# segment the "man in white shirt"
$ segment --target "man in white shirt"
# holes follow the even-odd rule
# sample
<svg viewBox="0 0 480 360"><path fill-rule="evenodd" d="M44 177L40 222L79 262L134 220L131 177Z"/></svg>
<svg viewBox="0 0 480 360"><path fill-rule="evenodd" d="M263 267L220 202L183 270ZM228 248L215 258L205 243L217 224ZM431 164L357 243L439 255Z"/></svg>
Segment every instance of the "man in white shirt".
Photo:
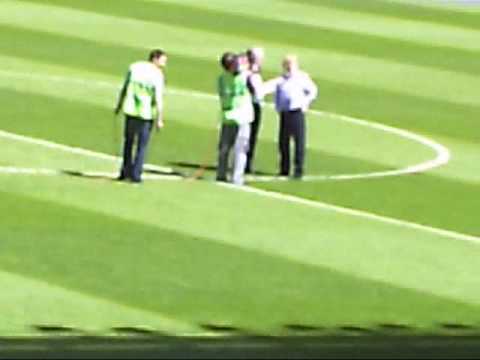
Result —
<svg viewBox="0 0 480 360"><path fill-rule="evenodd" d="M291 164L290 157L290 139L293 138L295 143L294 178L301 179L303 175L304 171L306 136L305 114L308 110L311 103L317 97L318 91L317 87L308 74L300 70L297 57L294 55L287 55L283 62L283 66L284 74L280 77L269 81L265 86L266 89L270 88L275 94L275 101L276 109L280 116L279 148L280 156L280 176L289 176Z"/></svg>
<svg viewBox="0 0 480 360"><path fill-rule="evenodd" d="M166 66L167 60L167 56L165 52L161 50L154 50L150 53L149 61L141 61L133 63L130 67L119 97L115 112L117 114L123 109L125 116L125 128L124 137L123 160L121 171L118 180L129 180L135 183L140 183L146 151L154 121L158 130L163 127L163 107L164 75L162 69ZM133 149L136 141L136 153L133 157Z"/></svg>

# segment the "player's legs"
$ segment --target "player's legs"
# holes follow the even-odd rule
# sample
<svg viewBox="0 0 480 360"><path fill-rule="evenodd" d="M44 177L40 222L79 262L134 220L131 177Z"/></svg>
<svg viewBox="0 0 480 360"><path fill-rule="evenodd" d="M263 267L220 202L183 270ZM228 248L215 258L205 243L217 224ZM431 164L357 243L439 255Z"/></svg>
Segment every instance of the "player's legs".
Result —
<svg viewBox="0 0 480 360"><path fill-rule="evenodd" d="M280 158L280 170L279 175L284 176L288 176L290 172L290 140L289 117L289 113L285 112L281 112L280 117L279 142L278 142Z"/></svg>
<svg viewBox="0 0 480 360"><path fill-rule="evenodd" d="M132 181L137 182L141 182L141 177L142 175L146 152L150 137L153 121L148 121L137 119L136 122L138 141L137 149L135 159L133 166Z"/></svg>
<svg viewBox="0 0 480 360"><path fill-rule="evenodd" d="M121 180L130 179L132 176L133 167L132 158L133 146L135 138L135 128L134 119L127 115L125 118L124 139L123 150L123 160L119 177L118 179Z"/></svg>
<svg viewBox="0 0 480 360"><path fill-rule="evenodd" d="M247 163L245 173L251 173L254 171L253 166L258 135L261 126L261 122L262 110L261 105L255 103L253 104L254 114L254 120L251 125L251 131L249 143L249 149L247 155Z"/></svg>
<svg viewBox="0 0 480 360"><path fill-rule="evenodd" d="M292 114L293 131L293 135L295 144L295 155L294 166L295 164L294 177L297 178L302 178L304 171L305 152L306 136L305 114L302 111L298 111Z"/></svg>
<svg viewBox="0 0 480 360"><path fill-rule="evenodd" d="M238 131L238 126L234 125L227 125L223 124L221 129L218 150L217 177L216 175L217 181L227 181L227 175L230 151L234 144Z"/></svg>
<svg viewBox="0 0 480 360"><path fill-rule="evenodd" d="M244 175L247 162L247 155L249 148L249 143L251 132L251 128L250 124L242 124L239 128L238 134L236 138L234 149L235 154L234 165L233 179L233 183L237 185L244 185Z"/></svg>

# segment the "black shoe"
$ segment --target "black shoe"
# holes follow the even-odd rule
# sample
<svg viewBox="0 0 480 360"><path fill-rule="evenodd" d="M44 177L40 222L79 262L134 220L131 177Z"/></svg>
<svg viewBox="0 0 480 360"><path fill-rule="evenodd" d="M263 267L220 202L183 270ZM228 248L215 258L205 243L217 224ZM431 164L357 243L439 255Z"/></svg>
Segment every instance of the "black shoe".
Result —
<svg viewBox="0 0 480 360"><path fill-rule="evenodd" d="M227 178L221 177L217 177L216 180L218 182L228 182Z"/></svg>
<svg viewBox="0 0 480 360"><path fill-rule="evenodd" d="M143 181L139 178L132 178L131 181L133 184L141 184Z"/></svg>
<svg viewBox="0 0 480 360"><path fill-rule="evenodd" d="M122 174L120 175L116 178L116 181L127 181L128 179L129 178Z"/></svg>
<svg viewBox="0 0 480 360"><path fill-rule="evenodd" d="M303 173L301 172L295 172L294 176L292 177L296 180L302 180L303 176Z"/></svg>

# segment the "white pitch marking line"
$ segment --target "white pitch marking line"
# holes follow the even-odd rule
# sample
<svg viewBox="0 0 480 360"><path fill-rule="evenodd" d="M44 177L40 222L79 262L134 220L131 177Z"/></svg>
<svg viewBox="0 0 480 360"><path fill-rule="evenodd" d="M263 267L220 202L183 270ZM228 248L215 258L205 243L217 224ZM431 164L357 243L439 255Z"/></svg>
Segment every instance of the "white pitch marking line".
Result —
<svg viewBox="0 0 480 360"><path fill-rule="evenodd" d="M465 234L453 231L432 227L394 218L379 215L364 211L347 208L317 201L310 200L294 196L247 186L236 186L232 184L221 183L219 185L232 189L261 196L297 204L299 204L314 208L332 211L338 213L371 220L393 225L400 227L418 230L434 234L442 237L449 238L480 244L480 237Z"/></svg>
<svg viewBox="0 0 480 360"><path fill-rule="evenodd" d="M392 170L376 172L351 174L329 175L308 175L303 178L303 181L320 181L337 180L335 181L362 179L379 178L404 175L423 172L430 170L448 163L451 157L449 149L442 145L426 137L401 129L365 120L337 114L311 110L311 113L318 116L330 115L334 119L357 125L372 128L384 132L391 133L421 144L432 149L437 154L434 159L418 164L408 166L404 168ZM35 74L3 70L0 70L0 75L5 77L31 79L72 83L80 85L94 84L99 87L114 88L118 87L111 82L93 79L89 80L78 78L55 75ZM174 95L187 96L203 99L214 100L218 98L215 95L194 91L188 91L177 89L167 89L167 93ZM250 181L263 182L281 181L286 179L273 176L248 176L246 179ZM163 171L172 172L172 169L156 167L151 169ZM81 149L80 153L86 154L85 151L91 152L88 150ZM102 154L103 158L110 155Z"/></svg>
<svg viewBox="0 0 480 360"><path fill-rule="evenodd" d="M58 175L58 171L52 170L52 169L30 168L25 168L6 166L1 166L0 169L0 173L4 174L15 175L43 175L47 176Z"/></svg>

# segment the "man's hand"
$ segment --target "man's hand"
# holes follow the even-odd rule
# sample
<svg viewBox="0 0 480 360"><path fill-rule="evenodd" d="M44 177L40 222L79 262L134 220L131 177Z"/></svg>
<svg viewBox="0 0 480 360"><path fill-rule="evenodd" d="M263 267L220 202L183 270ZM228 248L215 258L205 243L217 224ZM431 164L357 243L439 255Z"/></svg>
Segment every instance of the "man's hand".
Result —
<svg viewBox="0 0 480 360"><path fill-rule="evenodd" d="M158 131L164 127L163 117L161 116L159 116L156 123L156 127L157 131Z"/></svg>

